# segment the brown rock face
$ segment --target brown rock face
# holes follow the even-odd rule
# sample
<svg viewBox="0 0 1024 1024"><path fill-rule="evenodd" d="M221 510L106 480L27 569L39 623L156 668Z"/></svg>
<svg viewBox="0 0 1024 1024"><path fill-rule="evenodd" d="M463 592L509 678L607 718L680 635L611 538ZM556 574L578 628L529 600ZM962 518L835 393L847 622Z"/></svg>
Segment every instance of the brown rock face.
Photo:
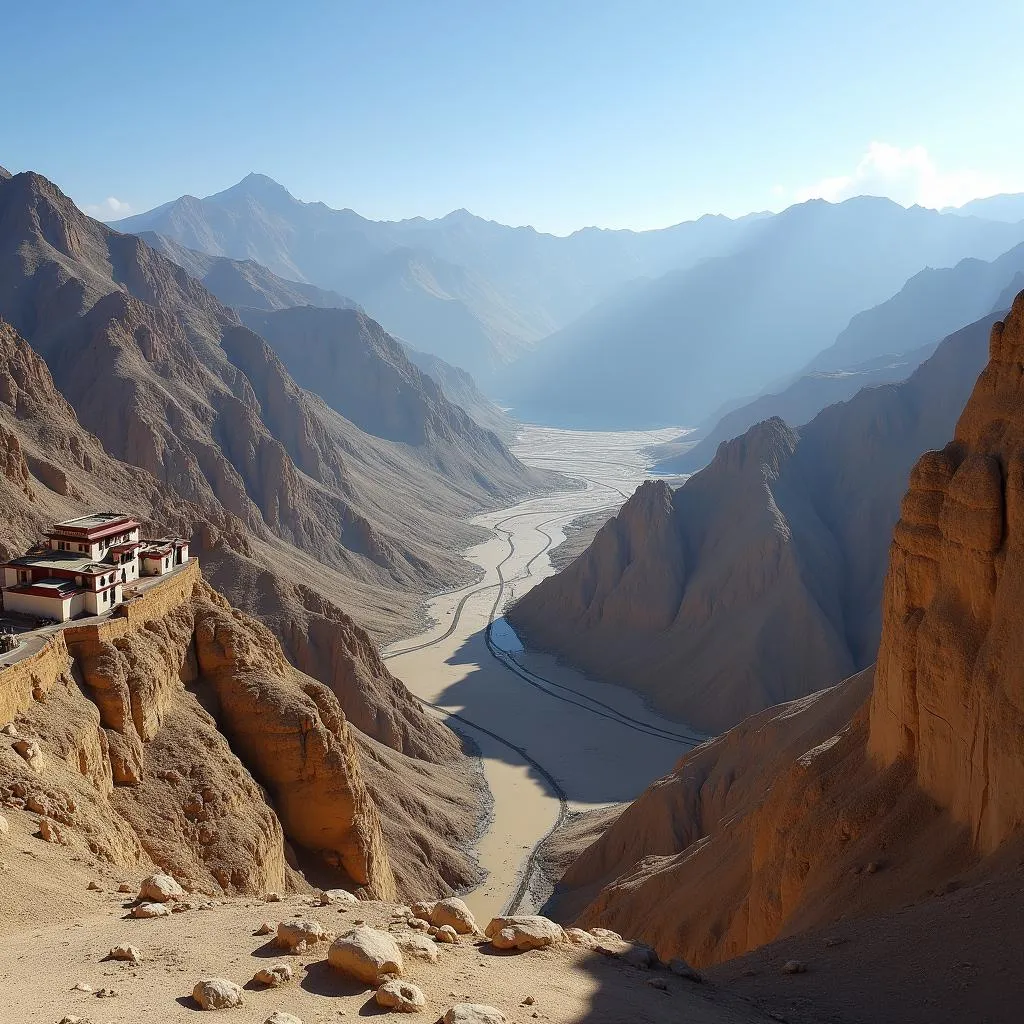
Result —
<svg viewBox="0 0 1024 1024"><path fill-rule="evenodd" d="M717 732L766 707L810 693L870 664L877 651L886 548L910 467L922 450L947 438L985 356L988 319L953 335L904 383L865 390L847 402L831 406L796 431L776 417L721 445L713 462L672 494L664 483L645 483L574 562L527 593L508 614L530 643L562 655L598 677L633 686L648 695L664 711L708 731Z"/></svg>
<svg viewBox="0 0 1024 1024"><path fill-rule="evenodd" d="M306 868L326 885L339 878L344 858L356 879L379 877L381 891L389 890L388 869L407 893L443 895L476 881L478 869L466 852L475 832L480 797L454 734L422 713L402 684L388 673L364 630L310 586L286 584L268 569L256 570L252 556L230 549L231 522L185 501L146 472L111 458L55 388L46 365L14 331L0 321L0 451L14 473L0 476L5 513L0 531L0 552L18 554L57 518L115 503L136 511L152 532L189 531L198 518L201 550L214 550L220 570L230 569L234 588L260 596L260 608L271 622L283 621L282 638L305 676L283 661L280 645L266 630L209 597L209 612L172 586L144 627L112 635L84 632L73 643L77 685L66 672L68 650L45 648L45 659L4 671L0 694L0 722L23 713L43 735L60 737L60 749L77 770L61 783L71 800L96 811L80 818L89 843L128 864L146 858L168 865L203 888L254 891L279 887L287 881L281 820L289 801L271 806L262 792L288 764L283 746L270 768L257 770L257 750L239 762L240 749L226 740L227 706L241 719L240 734L263 690L276 695L262 715L277 707L285 724L272 730L283 737L299 723L322 723L312 731L321 740L294 784L322 807L335 805L331 835L305 833L301 806L289 822L306 838L289 837ZM388 868L377 867L380 841L346 833L341 808L348 799L353 816L372 821L378 806L384 806ZM220 608L232 625L213 630L224 650L206 644L211 677L201 675L196 657L198 629ZM348 798L338 784L353 756L357 779ZM69 484L67 494L53 490L57 471ZM23 774L27 762L17 756L10 767ZM35 693L51 694L46 704L36 702Z"/></svg>
<svg viewBox="0 0 1024 1024"><path fill-rule="evenodd" d="M682 758L675 772L650 788L567 870L553 904L560 913L640 937L654 944L662 958L680 955L700 965L724 960L766 942L847 916L886 912L929 896L972 867L982 876L1006 871L1003 849L1015 850L1024 816L1022 631L1021 496L1024 492L1024 405L1019 367L1024 359L1024 298L1020 295L1006 320L992 327L989 364L978 379L949 445L918 458L892 538L877 666L818 694L761 713Z"/></svg>
<svg viewBox="0 0 1024 1024"><path fill-rule="evenodd" d="M927 452L915 467L893 539L885 592L883 637L878 656L877 681L871 704L871 752L884 765L906 758L914 763L917 783L969 828L980 850L992 851L1024 822L1024 648L1020 620L1024 587L1024 389L1019 372L1024 346L1024 296L1019 295L1008 318L992 328L989 360L960 419L952 442L940 452Z"/></svg>

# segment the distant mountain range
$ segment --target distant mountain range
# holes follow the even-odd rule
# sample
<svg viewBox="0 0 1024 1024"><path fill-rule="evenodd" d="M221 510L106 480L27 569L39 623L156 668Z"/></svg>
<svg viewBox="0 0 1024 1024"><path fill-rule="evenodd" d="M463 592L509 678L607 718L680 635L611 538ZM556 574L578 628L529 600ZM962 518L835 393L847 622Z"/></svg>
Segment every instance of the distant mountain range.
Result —
<svg viewBox="0 0 1024 1024"><path fill-rule="evenodd" d="M687 451L658 465L661 472L691 473L710 463L720 442L743 433L749 426L776 415L792 426L800 426L830 404L852 397L860 388L903 380L930 355L941 338L995 310L1006 309L1024 285L1024 244L1020 244L993 261L966 259L949 268L924 270L914 276L892 298L855 316L833 344L818 354L791 384L730 410Z"/></svg>
<svg viewBox="0 0 1024 1024"><path fill-rule="evenodd" d="M835 373L868 370L878 380L898 379L900 359L876 360L920 349L995 307L998 296L989 293L982 309L977 301L1019 256L1009 252L1024 241L1024 196L996 196L944 213L865 196L834 204L815 199L780 212L736 219L708 216L658 231L581 230L565 238L498 224L459 210L437 220L372 221L353 212L300 201L269 177L253 173L229 189L202 199L186 196L114 225L144 237L215 289L218 265L200 266L194 252L246 263L257 277L256 263L308 293L307 302L321 306L358 305L411 348L471 372L486 393L522 418L575 427L617 428L698 422L735 398L785 390L801 373L818 374L824 396L849 397ZM901 316L908 329L897 350L875 328L874 308L891 301L890 328ZM268 288L263 279L246 281L233 304L272 308L296 302L245 298ZM937 300L923 304L928 289Z"/></svg>
<svg viewBox="0 0 1024 1024"><path fill-rule="evenodd" d="M386 328L418 349L435 354L486 380L543 338L579 316L623 283L731 251L758 215L736 220L710 216L658 231L638 232L585 229L565 238L490 222L461 210L435 221L418 218L397 222L374 222L353 212L296 200L285 188L266 176L252 173L235 186L203 199L187 196L112 225L122 232L157 234L189 249L237 260L254 260L284 278L351 296Z"/></svg>
<svg viewBox="0 0 1024 1024"><path fill-rule="evenodd" d="M663 276L599 306L543 343L512 367L502 394L519 417L576 426L621 428L697 422L733 396L757 393L775 381L788 378L834 341L853 316L892 297L910 277L928 266L949 266L968 256L991 260L1024 240L1024 225L947 215L918 207L906 209L886 199L860 197L835 205L817 199L751 225L743 244L729 254ZM863 363L873 352L852 360Z"/></svg>

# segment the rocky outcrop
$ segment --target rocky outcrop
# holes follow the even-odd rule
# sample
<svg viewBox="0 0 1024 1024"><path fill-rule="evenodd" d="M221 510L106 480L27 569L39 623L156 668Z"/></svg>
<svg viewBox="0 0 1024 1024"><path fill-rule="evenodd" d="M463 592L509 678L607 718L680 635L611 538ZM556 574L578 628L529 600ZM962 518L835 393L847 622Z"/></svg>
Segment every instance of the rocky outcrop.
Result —
<svg viewBox="0 0 1024 1024"><path fill-rule="evenodd" d="M970 868L978 878L1005 874L1024 823L1020 653L1020 494L1024 481L1024 420L1019 367L1024 355L1024 294L1005 320L992 327L989 363L978 379L948 446L919 457L892 536L877 666L820 693L764 712L683 757L674 773L649 788L567 871L554 903L566 915L622 930L651 942L664 960L677 954L699 965L721 961L764 943L848 916L882 913L935 895Z"/></svg>
<svg viewBox="0 0 1024 1024"><path fill-rule="evenodd" d="M977 846L986 853L995 849L1024 823L1024 675L1021 633L1021 589L1024 573L1024 427L1020 366L1024 350L1024 294L1018 296L1008 318L992 328L989 360L958 423L953 439L941 452L928 452L915 466L893 538L883 612L883 630L871 707L871 752L883 765L912 760L918 785L968 827Z"/></svg>
<svg viewBox="0 0 1024 1024"><path fill-rule="evenodd" d="M818 690L871 663L877 650L886 547L909 471L920 451L947 438L984 358L988 319L949 337L905 383L864 390L849 401L829 407L796 431L776 417L721 445L713 462L672 493L664 482L646 482L573 563L523 596L507 615L529 644L560 654L597 677L636 687L667 713L715 733L764 708Z"/></svg>

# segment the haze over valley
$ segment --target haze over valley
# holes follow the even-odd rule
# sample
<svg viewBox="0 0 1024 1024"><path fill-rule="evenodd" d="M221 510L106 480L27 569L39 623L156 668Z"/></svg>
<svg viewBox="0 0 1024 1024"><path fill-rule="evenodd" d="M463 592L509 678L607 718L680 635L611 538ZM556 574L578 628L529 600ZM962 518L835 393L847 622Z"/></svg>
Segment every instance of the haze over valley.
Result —
<svg viewBox="0 0 1024 1024"><path fill-rule="evenodd" d="M416 1012L439 1024L767 1024L1012 1024L1024 999L1024 702L1021 544L1024 470L1024 147L1013 130L1021 71L992 41L1017 38L1024 16L1009 3L857 6L624 4L414 5L192 6L168 8L10 12L0 46L13 89L4 110L0 178L0 1019L45 1024L185 1022L208 1010L251 1024L323 1024L352 1016Z"/></svg>

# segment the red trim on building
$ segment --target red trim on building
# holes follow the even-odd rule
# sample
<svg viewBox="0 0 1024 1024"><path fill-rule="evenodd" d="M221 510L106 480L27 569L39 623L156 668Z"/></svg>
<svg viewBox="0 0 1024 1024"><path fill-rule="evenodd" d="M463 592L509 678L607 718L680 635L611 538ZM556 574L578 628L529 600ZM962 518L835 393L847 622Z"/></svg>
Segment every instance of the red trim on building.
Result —
<svg viewBox="0 0 1024 1024"><path fill-rule="evenodd" d="M90 529L79 527L61 527L55 526L53 530L43 535L50 539L72 539L76 541L85 540L91 542L102 539L110 535L124 533L136 529L141 529L141 524L131 518L127 518L110 525Z"/></svg>

